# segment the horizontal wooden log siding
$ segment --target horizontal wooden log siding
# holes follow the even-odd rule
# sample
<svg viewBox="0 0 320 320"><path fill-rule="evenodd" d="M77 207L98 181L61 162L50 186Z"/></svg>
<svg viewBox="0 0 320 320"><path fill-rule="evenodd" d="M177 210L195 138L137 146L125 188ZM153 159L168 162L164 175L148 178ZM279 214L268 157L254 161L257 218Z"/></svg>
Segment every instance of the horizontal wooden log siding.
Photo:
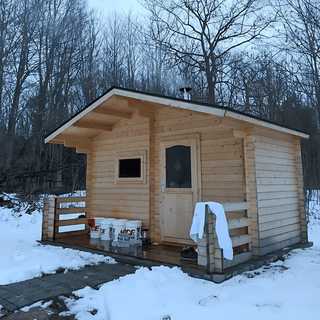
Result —
<svg viewBox="0 0 320 320"><path fill-rule="evenodd" d="M259 254L260 256L296 243L301 242L301 225L299 207L299 197L298 188L302 188L298 185L297 174L297 162L299 157L295 154L297 144L292 136L263 128L257 126L254 130L255 158L257 193L257 198L259 229Z"/></svg>
<svg viewBox="0 0 320 320"><path fill-rule="evenodd" d="M103 217L122 218L132 220L142 220L144 228L149 228L149 214L150 210L149 205L149 156L150 150L149 119L144 117L139 116L139 112L132 112L132 119L121 119L114 125L111 132L104 132L95 137L93 140L92 152L90 156L91 164L91 170L89 179L87 179L87 184L90 188L90 217ZM126 183L116 181L116 157L120 155L123 156L132 156L140 152L145 153L146 169L146 182L139 181Z"/></svg>
<svg viewBox="0 0 320 320"><path fill-rule="evenodd" d="M245 132L245 127L243 122L236 120L222 119L220 117L174 108L165 107L158 109L155 116L154 129L154 148L155 152L154 165L155 178L154 191L154 201L150 207L151 215L151 224L152 236L156 241L160 241L160 145L161 141L170 140L171 137L188 138L193 134L200 133L201 182L199 180L200 192L200 197L197 201L213 201L222 203L231 202L240 202L245 200L245 185L243 155L243 139L234 136L233 129L237 129L240 132ZM244 217L244 213L238 213L237 217ZM231 212L229 218L236 217Z"/></svg>
<svg viewBox="0 0 320 320"><path fill-rule="evenodd" d="M219 245L217 235L215 231L215 227L216 219L214 213L213 215L207 207L206 209L207 219L206 217L207 224L205 228L205 233L203 238L198 240L198 265L207 266L207 272L210 273L216 272L217 273L223 273L224 269L252 259L252 235L243 231L250 229L252 223L250 217L236 218L227 220L230 235L234 233L238 235L230 236L232 243L233 248L240 246L246 245L246 251L238 254L235 254L233 260L228 260L223 257L223 253ZM239 202L235 203L222 203L227 217L232 211L236 217L237 212L238 213L244 210L246 211L250 210L250 202Z"/></svg>
<svg viewBox="0 0 320 320"><path fill-rule="evenodd" d="M71 235L75 235L88 233L87 218L70 219L64 220L59 220L61 214L62 215L80 213L86 214L88 211L88 207L63 208L62 209L60 205L64 203L73 203L86 202L88 198L86 197L66 197L60 198L51 197L47 198L44 198L43 223L42 224L42 240L52 241L57 238ZM77 231L63 232L59 231L59 227L64 226L78 225L81 224L86 224L86 230Z"/></svg>
<svg viewBox="0 0 320 320"><path fill-rule="evenodd" d="M41 239L44 241L52 241L54 240L55 216L55 205L56 207L55 201L56 201L54 197L49 197L51 198L44 198L43 211L42 231L42 235Z"/></svg>
<svg viewBox="0 0 320 320"><path fill-rule="evenodd" d="M88 197L62 197L60 198L56 198L55 215L55 232L54 237L55 239L67 236L79 235L83 234L87 234L89 230L89 227L87 223L88 217L88 209L86 205L83 207L78 207L64 208L60 204L70 203L74 204L83 202L87 203ZM85 223L85 229L77 231L63 231L58 227L83 225ZM68 219L64 220L60 220L60 216L71 214L77 214L77 213L85 215L85 218Z"/></svg>

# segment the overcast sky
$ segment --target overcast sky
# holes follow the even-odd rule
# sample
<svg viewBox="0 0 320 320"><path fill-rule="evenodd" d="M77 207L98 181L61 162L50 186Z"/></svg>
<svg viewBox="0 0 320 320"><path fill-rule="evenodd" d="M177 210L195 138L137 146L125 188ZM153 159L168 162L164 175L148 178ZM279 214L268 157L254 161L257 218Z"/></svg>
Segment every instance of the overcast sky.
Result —
<svg viewBox="0 0 320 320"><path fill-rule="evenodd" d="M108 13L114 11L114 10L127 13L131 6L134 11L140 12L144 8L139 4L138 0L88 0L88 2L89 6L94 7L100 10L101 9L104 13L104 14L108 15Z"/></svg>

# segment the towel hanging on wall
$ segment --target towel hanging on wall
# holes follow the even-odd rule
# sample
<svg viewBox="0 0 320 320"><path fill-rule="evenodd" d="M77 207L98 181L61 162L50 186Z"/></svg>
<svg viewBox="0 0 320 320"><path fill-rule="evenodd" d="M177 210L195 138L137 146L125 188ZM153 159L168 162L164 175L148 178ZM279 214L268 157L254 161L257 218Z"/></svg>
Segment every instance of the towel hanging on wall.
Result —
<svg viewBox="0 0 320 320"><path fill-rule="evenodd" d="M220 248L223 249L223 254L226 259L231 260L233 259L233 249L231 240L229 235L227 222L223 206L219 203L213 202L197 202L194 213L193 222L190 231L190 237L196 242L203 237L205 222L205 206L208 205L212 213L216 215L216 224L215 228L217 235Z"/></svg>

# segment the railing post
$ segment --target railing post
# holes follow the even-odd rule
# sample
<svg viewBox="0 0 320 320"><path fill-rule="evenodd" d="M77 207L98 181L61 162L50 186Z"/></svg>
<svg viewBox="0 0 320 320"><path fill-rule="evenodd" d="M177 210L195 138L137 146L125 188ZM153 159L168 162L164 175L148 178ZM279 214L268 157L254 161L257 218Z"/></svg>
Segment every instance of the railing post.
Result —
<svg viewBox="0 0 320 320"><path fill-rule="evenodd" d="M224 272L224 268L223 261L224 263L223 253L223 249L220 248L218 241L218 239L215 228L213 228L213 236L212 234L213 240L213 249L215 253L214 258L215 272L218 273L222 273ZM216 216L212 214L212 221L214 227L216 224Z"/></svg>
<svg viewBox="0 0 320 320"><path fill-rule="evenodd" d="M213 273L214 271L214 253L213 236L213 232L212 215L210 211L208 206L206 204L205 209L205 220L204 233L202 239L198 239L197 245L198 257L198 265L200 265L206 267L208 273Z"/></svg>
<svg viewBox="0 0 320 320"><path fill-rule="evenodd" d="M44 198L43 216L42 229L42 240L51 241L53 241L55 237L55 213L56 199L52 197L48 198Z"/></svg>
<svg viewBox="0 0 320 320"><path fill-rule="evenodd" d="M210 210L208 205L205 205L205 225L206 243L206 247L207 267L207 273L212 273L215 271L214 254L213 233L214 226L213 223L213 215L211 211Z"/></svg>

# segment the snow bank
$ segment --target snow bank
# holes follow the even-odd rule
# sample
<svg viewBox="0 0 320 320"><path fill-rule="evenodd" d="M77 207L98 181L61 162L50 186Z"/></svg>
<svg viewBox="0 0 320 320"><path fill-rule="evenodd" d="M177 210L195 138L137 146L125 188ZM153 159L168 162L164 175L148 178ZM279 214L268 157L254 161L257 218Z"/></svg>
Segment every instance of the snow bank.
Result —
<svg viewBox="0 0 320 320"><path fill-rule="evenodd" d="M0 208L0 243L2 244L0 254L0 283L1 285L25 280L40 276L43 274L55 273L57 269L61 268L66 269L78 269L86 265L90 265L103 262L108 263L116 263L114 259L100 255L69 249L65 249L58 247L40 245L36 240L41 239L42 214L36 211L31 215L23 213L15 213L10 209L4 208Z"/></svg>
<svg viewBox="0 0 320 320"><path fill-rule="evenodd" d="M318 296L320 285L320 253L319 248L315 249L295 250L287 257L285 262L280 261L251 272L235 277L219 285L214 283L189 277L176 267L171 269L167 267L153 267L151 271L146 268L138 269L136 273L102 285L99 290L94 290L88 287L74 292L78 299L67 298L66 303L71 312L80 320L100 319L117 320L128 318L135 320L162 320L226 319L263 320L303 319L314 320L319 319L319 307ZM95 315L89 313L98 310Z"/></svg>

